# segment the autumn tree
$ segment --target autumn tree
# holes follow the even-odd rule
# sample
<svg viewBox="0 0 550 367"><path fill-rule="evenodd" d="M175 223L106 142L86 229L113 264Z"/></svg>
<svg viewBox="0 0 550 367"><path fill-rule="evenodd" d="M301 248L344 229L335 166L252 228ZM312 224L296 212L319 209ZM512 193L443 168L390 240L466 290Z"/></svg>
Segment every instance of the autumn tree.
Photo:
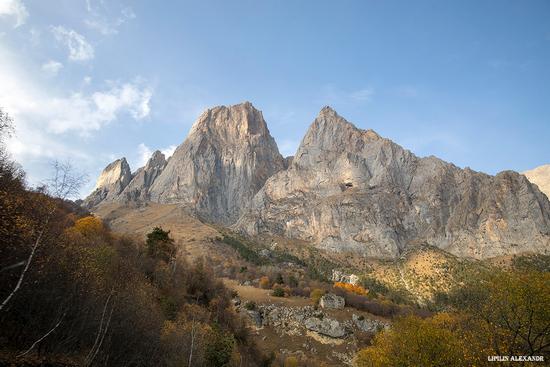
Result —
<svg viewBox="0 0 550 367"><path fill-rule="evenodd" d="M169 235L171 231L166 231L159 227L155 227L151 232L147 234L147 238L146 243L148 254L150 257L162 260L167 263L171 261L175 255L175 248L174 241Z"/></svg>
<svg viewBox="0 0 550 367"><path fill-rule="evenodd" d="M438 317L424 320L414 316L397 319L392 328L376 335L372 346L362 350L357 354L355 362L358 367L390 367L394 366L411 367L423 366L428 367L455 367L471 365L464 361L464 348L459 337L445 326L445 321Z"/></svg>

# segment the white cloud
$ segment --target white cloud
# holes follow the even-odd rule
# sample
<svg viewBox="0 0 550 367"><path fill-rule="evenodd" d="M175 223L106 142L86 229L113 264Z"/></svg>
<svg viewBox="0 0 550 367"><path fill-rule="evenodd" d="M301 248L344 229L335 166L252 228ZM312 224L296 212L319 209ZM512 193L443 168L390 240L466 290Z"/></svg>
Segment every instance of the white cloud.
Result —
<svg viewBox="0 0 550 367"><path fill-rule="evenodd" d="M365 89L358 90L351 93L350 94L351 99L360 102L370 101L375 91L371 88L363 88Z"/></svg>
<svg viewBox="0 0 550 367"><path fill-rule="evenodd" d="M171 145L165 148L161 149L161 151L165 156L166 160L167 159L172 156L174 152L177 147L176 145Z"/></svg>
<svg viewBox="0 0 550 367"><path fill-rule="evenodd" d="M152 155L153 151L147 146L143 143L140 143L138 146L139 161L138 166L141 167L145 166L145 165L149 159Z"/></svg>
<svg viewBox="0 0 550 367"><path fill-rule="evenodd" d="M4 17L7 16L15 18L15 23L14 27L16 28L24 24L29 15L29 14L25 6L21 0L0 0L0 17Z"/></svg>
<svg viewBox="0 0 550 367"><path fill-rule="evenodd" d="M34 81L15 56L0 45L0 106L13 117L16 123L16 135L8 144L10 151L20 163L30 162L49 157L58 158L70 157L83 158L87 156L79 151L78 143L73 139L60 138L56 135L72 132L84 137L118 119L121 114L128 113L135 119L142 119L150 113L149 102L153 92L141 81L122 83L111 83L103 90L87 93L77 92L67 95L52 95L51 89Z"/></svg>
<svg viewBox="0 0 550 367"><path fill-rule="evenodd" d="M54 27L52 25L51 30L57 41L61 43L67 47L69 51L69 59L73 61L84 61L92 59L94 56L94 49L92 45L87 42L86 38L72 29L68 29L62 26L58 26Z"/></svg>
<svg viewBox="0 0 550 367"><path fill-rule="evenodd" d="M115 19L110 19L106 16L99 13L88 6L88 10L91 14L90 18L85 20L85 24L90 28L99 31L103 35L112 35L118 33L118 28L128 21L132 19L136 18L136 16L132 9L128 7L122 9L119 16Z"/></svg>
<svg viewBox="0 0 550 367"><path fill-rule="evenodd" d="M139 83L127 83L121 84L115 83L108 90L95 92L91 94L75 93L67 97L57 97L49 100L49 107L53 112L48 121L48 129L57 134L69 131L75 131L83 135L87 135L92 131L97 130L115 120L120 113L127 112L136 120L142 119L148 116L150 112L150 100L153 92L147 87L141 87Z"/></svg>
<svg viewBox="0 0 550 367"><path fill-rule="evenodd" d="M331 84L327 84L322 89L320 102L323 104L327 104L331 105L336 104L359 104L369 102L371 101L375 93L374 89L371 87L366 87L361 89L349 91L338 88Z"/></svg>
<svg viewBox="0 0 550 367"><path fill-rule="evenodd" d="M54 60L50 60L42 65L42 69L44 73L48 76L56 76L61 69L63 68L63 64L59 62Z"/></svg>

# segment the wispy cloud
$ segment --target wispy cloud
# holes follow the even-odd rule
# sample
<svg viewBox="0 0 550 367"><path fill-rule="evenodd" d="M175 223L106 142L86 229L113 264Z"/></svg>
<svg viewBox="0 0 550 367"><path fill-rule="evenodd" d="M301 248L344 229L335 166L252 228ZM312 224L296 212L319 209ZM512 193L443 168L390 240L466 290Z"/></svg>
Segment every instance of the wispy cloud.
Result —
<svg viewBox="0 0 550 367"><path fill-rule="evenodd" d="M123 83L113 83L108 89L90 94L86 94L79 92L66 97L51 98L48 102L53 115L48 120L48 129L57 134L69 131L76 131L82 135L86 135L117 119L120 113L127 112L136 120L142 119L148 116L150 112L150 100L152 96L152 90L146 86L141 86L139 82Z"/></svg>
<svg viewBox="0 0 550 367"><path fill-rule="evenodd" d="M63 26L52 26L51 29L52 32L57 41L61 43L68 48L69 54L69 59L72 61L84 61L89 60L94 58L94 49L92 45L88 42L84 36L75 31L71 29L66 28Z"/></svg>
<svg viewBox="0 0 550 367"><path fill-rule="evenodd" d="M371 86L355 90L345 90L337 87L332 84L327 84L322 88L321 95L321 102L324 104L334 105L343 104L360 104L370 102L375 94L375 90Z"/></svg>
<svg viewBox="0 0 550 367"><path fill-rule="evenodd" d="M75 157L84 159L87 155L80 152L73 140L59 137L60 134L74 133L78 136L86 136L117 120L122 114L126 113L136 120L142 119L150 114L150 100L153 92L144 81L137 79L131 82L110 82L102 89L85 93L81 91L68 94L52 94L52 90L32 79L28 72L22 68L14 55L0 46L0 99L2 106L16 121L16 136L7 144L10 150L21 163L34 159Z"/></svg>
<svg viewBox="0 0 550 367"><path fill-rule="evenodd" d="M57 75L59 71L63 68L63 64L57 61L53 60L49 60L49 61L43 64L42 66L42 70L47 76L51 76L52 77Z"/></svg>
<svg viewBox="0 0 550 367"><path fill-rule="evenodd" d="M110 35L117 34L120 27L121 26L130 20L136 18L136 15L130 7L126 7L122 8L117 16L113 18L106 13L110 12L106 7L104 3L100 4L102 9L93 6L89 0L87 2L87 8L89 16L84 22L88 27L97 31L104 35Z"/></svg>
<svg viewBox="0 0 550 367"><path fill-rule="evenodd" d="M25 6L21 0L0 0L0 17L11 17L15 19L14 29L24 24L29 15L29 14Z"/></svg>

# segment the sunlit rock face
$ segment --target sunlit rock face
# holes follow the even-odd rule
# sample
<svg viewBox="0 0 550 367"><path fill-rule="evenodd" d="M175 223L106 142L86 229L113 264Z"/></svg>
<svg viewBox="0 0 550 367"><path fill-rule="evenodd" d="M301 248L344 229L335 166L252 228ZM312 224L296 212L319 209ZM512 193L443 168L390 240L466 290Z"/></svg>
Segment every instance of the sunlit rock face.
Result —
<svg viewBox="0 0 550 367"><path fill-rule="evenodd" d="M149 191L153 183L162 172L166 166L167 162L163 153L157 150L153 154L144 167L139 168L135 173L133 178L120 195L119 199L127 202L136 201L142 202L150 199Z"/></svg>
<svg viewBox="0 0 550 367"><path fill-rule="evenodd" d="M550 250L550 204L545 196L523 176L515 172L508 171L492 176L457 167L434 157L420 158L371 130L361 130L345 120L329 107L324 107L311 125L288 169L275 174L256 195L234 228L249 235L272 234L310 241L325 249L336 251L350 251L373 257L396 257L407 247L422 243L432 244L461 256L480 258L531 251L544 253Z"/></svg>
<svg viewBox="0 0 550 367"><path fill-rule="evenodd" d="M104 201L110 201L118 199L119 196L132 179L132 175L130 167L124 157L116 160L108 165L102 172L97 181L93 192L84 200L83 205L88 208L92 208Z"/></svg>
<svg viewBox="0 0 550 367"><path fill-rule="evenodd" d="M277 146L268 129L261 113L248 102L233 106L221 106L210 109L203 113L194 124L185 142L178 147L162 172L154 182L150 190L151 200L163 203L179 203L188 207L204 220L225 224L231 224L239 218L242 210L270 177L275 173L285 168L285 161L279 152Z"/></svg>

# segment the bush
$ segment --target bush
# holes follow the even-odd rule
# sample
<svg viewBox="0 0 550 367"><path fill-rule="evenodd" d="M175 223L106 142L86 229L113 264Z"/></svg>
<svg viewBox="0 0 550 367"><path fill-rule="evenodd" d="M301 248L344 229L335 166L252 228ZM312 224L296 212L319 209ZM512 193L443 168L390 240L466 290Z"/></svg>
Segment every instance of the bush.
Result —
<svg viewBox="0 0 550 367"><path fill-rule="evenodd" d="M285 295L285 291L280 287L275 287L273 290L272 295L276 297L284 297Z"/></svg>
<svg viewBox="0 0 550 367"><path fill-rule="evenodd" d="M317 305L319 302L322 296L326 293L324 290L317 288L310 292L310 297L314 304Z"/></svg>
<svg viewBox="0 0 550 367"><path fill-rule="evenodd" d="M268 277L266 276L264 276L260 278L259 282L259 286L264 289L269 289L271 284L271 283Z"/></svg>
<svg viewBox="0 0 550 367"><path fill-rule="evenodd" d="M251 311L256 309L256 303L253 301L247 301L244 306L245 309Z"/></svg>

